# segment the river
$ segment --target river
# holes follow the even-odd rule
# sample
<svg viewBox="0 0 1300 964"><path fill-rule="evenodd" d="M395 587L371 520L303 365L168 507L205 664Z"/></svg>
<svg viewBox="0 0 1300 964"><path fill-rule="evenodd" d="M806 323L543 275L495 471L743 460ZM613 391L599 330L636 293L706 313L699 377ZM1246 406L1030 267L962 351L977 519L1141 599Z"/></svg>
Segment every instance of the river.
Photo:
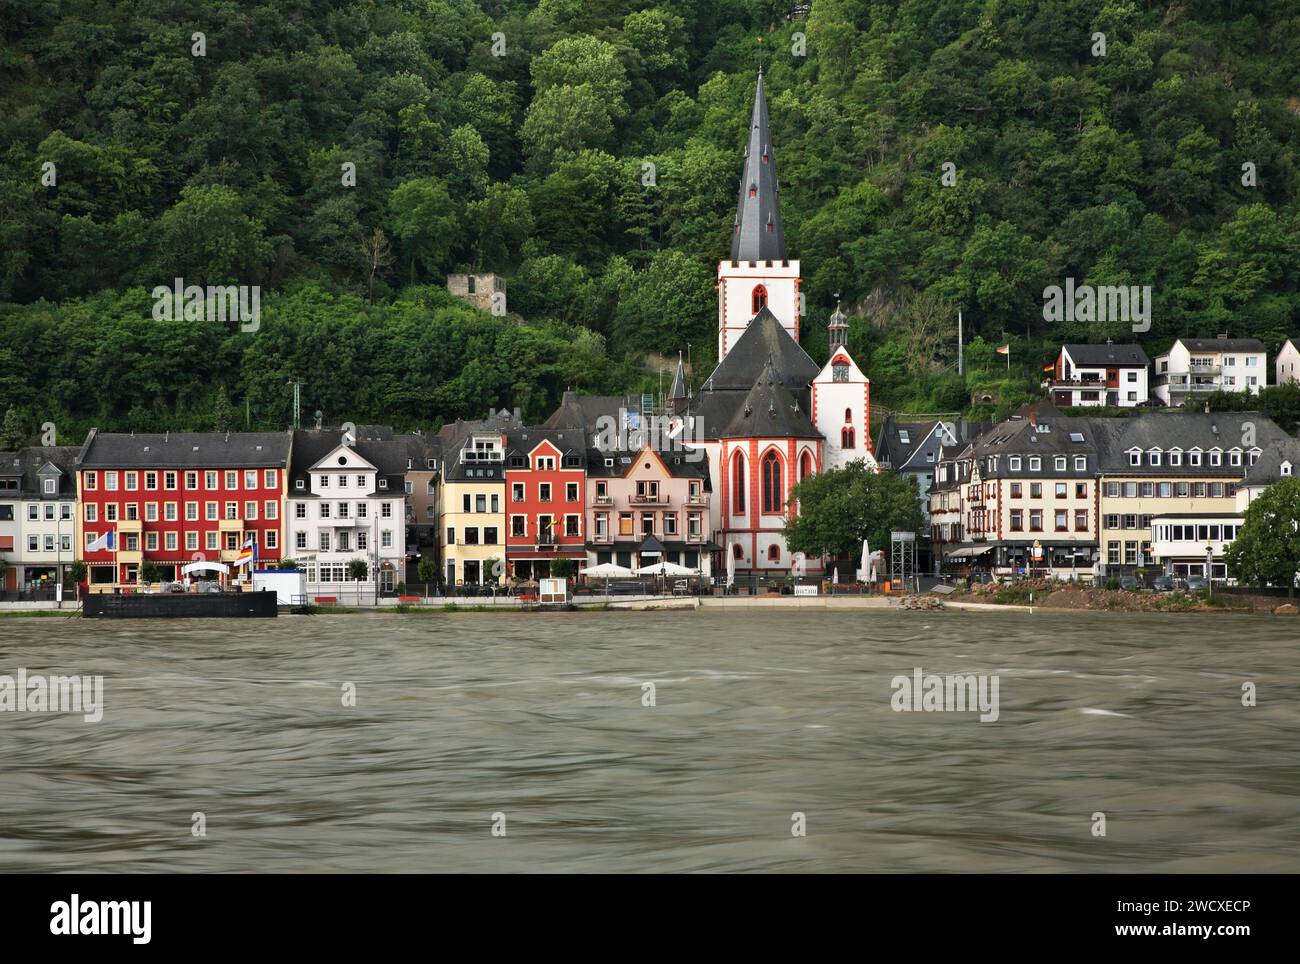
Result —
<svg viewBox="0 0 1300 964"><path fill-rule="evenodd" d="M0 712L0 871L250 872L413 871L1201 871L1300 871L1300 621L1216 614L704 611L293 616L278 619L102 622L57 618L0 618L0 673L103 675L103 719L38 712ZM998 721L970 712L898 712L891 708L891 679L923 672L998 676ZM1258 706L1241 705L1245 682L1256 686ZM345 706L345 683L355 686L355 706Z"/></svg>

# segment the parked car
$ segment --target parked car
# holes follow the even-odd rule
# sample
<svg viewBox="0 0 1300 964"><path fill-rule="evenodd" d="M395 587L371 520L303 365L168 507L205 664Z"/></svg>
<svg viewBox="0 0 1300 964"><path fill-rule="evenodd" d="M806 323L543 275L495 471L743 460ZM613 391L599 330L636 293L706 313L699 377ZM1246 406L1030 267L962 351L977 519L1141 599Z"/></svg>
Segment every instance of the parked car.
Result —
<svg viewBox="0 0 1300 964"><path fill-rule="evenodd" d="M1155 577L1152 581L1151 588L1157 592L1166 592L1173 591L1176 587L1174 577L1167 575L1161 575Z"/></svg>
<svg viewBox="0 0 1300 964"><path fill-rule="evenodd" d="M1189 576L1186 581L1188 591L1202 591L1209 588L1209 582L1202 576Z"/></svg>
<svg viewBox="0 0 1300 964"><path fill-rule="evenodd" d="M1120 589L1128 591L1141 591L1144 587L1137 577L1132 575L1124 575L1120 577Z"/></svg>

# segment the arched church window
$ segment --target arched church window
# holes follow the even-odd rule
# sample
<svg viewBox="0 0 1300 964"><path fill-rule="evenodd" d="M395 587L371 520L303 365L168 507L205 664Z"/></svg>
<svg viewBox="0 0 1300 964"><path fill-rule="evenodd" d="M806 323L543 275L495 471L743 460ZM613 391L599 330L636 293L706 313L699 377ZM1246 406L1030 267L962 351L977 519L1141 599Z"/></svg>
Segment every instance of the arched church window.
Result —
<svg viewBox="0 0 1300 964"><path fill-rule="evenodd" d="M813 474L812 461L809 453L806 450L802 455L800 461L800 469L799 474L800 480L808 477Z"/></svg>
<svg viewBox="0 0 1300 964"><path fill-rule="evenodd" d="M849 426L842 429L841 436L841 449L855 449L855 429Z"/></svg>
<svg viewBox="0 0 1300 964"><path fill-rule="evenodd" d="M851 408L845 408L845 414L844 419L845 423L851 425L852 423L852 412Z"/></svg>
<svg viewBox="0 0 1300 964"><path fill-rule="evenodd" d="M737 452L732 458L732 513L738 515L745 515L746 493L746 479L745 462L741 453Z"/></svg>
<svg viewBox="0 0 1300 964"><path fill-rule="evenodd" d="M765 287L760 284L753 289L752 298L752 313L756 314L764 307L768 304L768 294Z"/></svg>
<svg viewBox="0 0 1300 964"><path fill-rule="evenodd" d="M783 504L782 493L781 461L775 451L769 451L762 460L761 467L762 495L762 508L764 513L773 513L780 512Z"/></svg>

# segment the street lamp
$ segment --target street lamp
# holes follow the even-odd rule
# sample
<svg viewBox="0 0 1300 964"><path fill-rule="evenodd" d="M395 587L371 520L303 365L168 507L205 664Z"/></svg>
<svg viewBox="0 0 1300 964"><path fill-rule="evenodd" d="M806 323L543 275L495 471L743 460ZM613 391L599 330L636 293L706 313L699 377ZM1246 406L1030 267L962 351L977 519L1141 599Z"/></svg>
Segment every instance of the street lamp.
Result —
<svg viewBox="0 0 1300 964"><path fill-rule="evenodd" d="M1208 592L1208 598L1212 599L1212 570L1213 548L1212 544L1207 544L1206 549L1206 573Z"/></svg>

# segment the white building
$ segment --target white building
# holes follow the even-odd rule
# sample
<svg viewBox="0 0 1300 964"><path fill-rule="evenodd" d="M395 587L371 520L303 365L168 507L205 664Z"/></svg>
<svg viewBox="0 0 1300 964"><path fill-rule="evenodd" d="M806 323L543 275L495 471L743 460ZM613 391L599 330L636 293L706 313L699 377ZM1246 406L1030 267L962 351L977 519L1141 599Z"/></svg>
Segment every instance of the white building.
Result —
<svg viewBox="0 0 1300 964"><path fill-rule="evenodd" d="M1288 338L1282 347L1275 362L1275 384L1280 385L1300 379L1300 349L1297 345L1298 338Z"/></svg>
<svg viewBox="0 0 1300 964"><path fill-rule="evenodd" d="M24 591L44 589L53 590L63 579L66 568L77 559L75 460L81 450L77 447L59 446L35 446L0 454L0 557L5 563L5 571L0 574L0 587Z"/></svg>
<svg viewBox="0 0 1300 964"><path fill-rule="evenodd" d="M347 440L338 429L294 431L285 527L288 539L283 555L296 560L305 574L308 597L333 597L341 601L373 601L376 593L392 594L405 577L405 532L406 518L404 476L407 454L401 441ZM366 564L365 578L357 580L348 573L349 563L360 560Z"/></svg>
<svg viewBox="0 0 1300 964"><path fill-rule="evenodd" d="M1265 346L1257 339L1231 339L1222 334L1214 339L1178 339L1167 352L1156 357L1153 395L1166 406L1178 406L1188 399L1219 391L1257 394L1267 383Z"/></svg>
<svg viewBox="0 0 1300 964"><path fill-rule="evenodd" d="M1150 362L1140 345L1115 345L1109 341L1105 344L1063 344L1054 365L1052 373L1045 381L1052 403L1057 406L1098 406L1133 407L1144 404L1149 400L1148 381Z"/></svg>
<svg viewBox="0 0 1300 964"><path fill-rule="evenodd" d="M872 450L869 432L869 381L848 352L846 345L848 329L847 319L838 306L829 323L830 357L811 384L812 421L824 439L822 472L841 468L850 461L861 460L874 471L877 465Z"/></svg>

